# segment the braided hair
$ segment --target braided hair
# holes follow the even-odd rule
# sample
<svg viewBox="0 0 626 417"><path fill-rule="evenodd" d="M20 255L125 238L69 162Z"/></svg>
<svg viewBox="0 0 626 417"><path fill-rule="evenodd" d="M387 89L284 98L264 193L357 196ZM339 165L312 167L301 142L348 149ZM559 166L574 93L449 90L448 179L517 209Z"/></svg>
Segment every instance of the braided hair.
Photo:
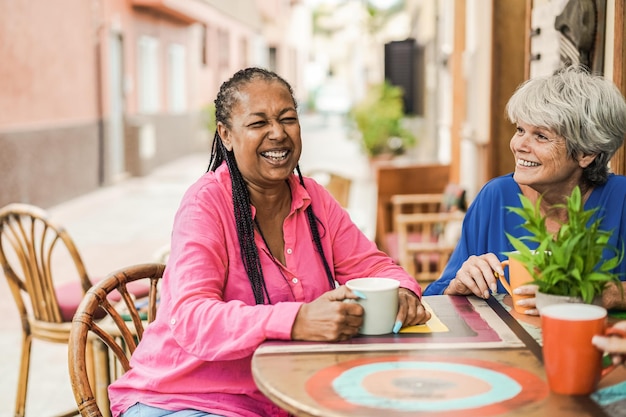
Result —
<svg viewBox="0 0 626 417"><path fill-rule="evenodd" d="M242 175L238 168L233 151L229 151L225 148L216 128L213 140L208 171L215 171L225 160L230 173L232 184L234 213L242 261L250 282L256 304L272 303L266 287L258 250L254 238L255 223L252 217L250 195ZM277 74L261 68L252 67L240 70L222 84L215 100L215 115L216 123L220 122L229 127L231 120L231 110L239 99L237 95L243 86L255 80L276 81L285 86L291 94L295 107L297 105L292 88L289 83ZM322 247L318 225L319 220L315 215L310 204L306 210L308 220L312 236L318 253L321 258L331 288L335 288L335 281ZM304 182L299 166L296 166L300 184L304 187Z"/></svg>

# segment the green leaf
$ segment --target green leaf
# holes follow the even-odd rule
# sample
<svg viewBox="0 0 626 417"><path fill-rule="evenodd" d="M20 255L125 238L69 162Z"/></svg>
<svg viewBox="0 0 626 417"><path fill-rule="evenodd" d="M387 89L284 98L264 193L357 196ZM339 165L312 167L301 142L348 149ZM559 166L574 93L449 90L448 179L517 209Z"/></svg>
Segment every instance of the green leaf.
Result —
<svg viewBox="0 0 626 417"><path fill-rule="evenodd" d="M533 282L538 286L540 291L551 294L578 296L589 302L601 293L608 283L614 283L623 291L619 275L614 271L624 259L624 241L619 238L619 249L611 247L609 243L614 231L600 230L601 218L592 219L598 208L585 210L581 190L577 186L566 199L565 204L558 204L551 207L567 210L568 221L560 225L557 233L550 233L546 226L546 218L540 212L541 195L534 204L524 194L519 194L521 207L506 207L508 211L522 217L522 226L528 234L518 238L506 233L508 240L518 253L509 255L521 261L533 277ZM604 250L612 254L607 259L603 259ZM537 244L536 252L530 249L529 244Z"/></svg>

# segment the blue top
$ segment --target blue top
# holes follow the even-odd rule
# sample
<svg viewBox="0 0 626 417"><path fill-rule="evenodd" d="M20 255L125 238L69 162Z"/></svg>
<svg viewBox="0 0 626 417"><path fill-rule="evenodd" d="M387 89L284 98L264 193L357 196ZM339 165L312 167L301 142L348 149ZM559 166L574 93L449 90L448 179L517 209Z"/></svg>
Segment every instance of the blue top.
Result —
<svg viewBox="0 0 626 417"><path fill-rule="evenodd" d="M442 294L463 264L471 255L480 255L493 252L501 261L507 258L503 253L515 250L506 237L505 232L518 238L528 233L522 226L523 220L519 215L508 211L506 207L521 207L519 196L521 190L511 173L491 180L482 188L470 206L464 219L461 237L449 261L440 278L425 289L424 295ZM626 238L626 176L610 174L607 183L595 187L585 204L586 209L597 207L601 208L590 221L599 216L603 217L600 228L604 230L615 230L609 242L614 247L618 247L618 237L622 243ZM622 262L616 270L622 274L621 279L626 280L626 262ZM498 292L506 292L498 281ZM504 269L508 280L508 268ZM610 251L605 251L605 256L610 255Z"/></svg>

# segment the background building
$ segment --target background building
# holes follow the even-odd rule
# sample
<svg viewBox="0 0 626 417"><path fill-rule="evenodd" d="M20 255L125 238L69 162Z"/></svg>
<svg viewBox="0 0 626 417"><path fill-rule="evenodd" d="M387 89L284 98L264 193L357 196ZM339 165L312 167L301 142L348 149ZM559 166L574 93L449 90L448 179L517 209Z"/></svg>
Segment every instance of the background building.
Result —
<svg viewBox="0 0 626 417"><path fill-rule="evenodd" d="M514 169L508 145L513 130L504 116L505 103L518 85L527 78L554 70L565 59L583 59L626 91L625 32L626 0L232 0L0 0L0 160L1 172L0 205L19 200L47 207L132 175L142 175L158 165L191 152L208 150L212 134L206 129L205 108L213 101L220 84L238 68L257 64L277 71L292 83L302 109L344 114L365 94L368 85L390 79L406 88L407 122L418 138L418 145L401 158L402 163L438 162L451 165L451 179L462 183L471 198L487 180ZM623 147L612 161L613 171L626 173L626 160ZM571 17L589 13L583 21L593 21L593 27L579 28ZM575 57L562 55L568 42L581 52Z"/></svg>
<svg viewBox="0 0 626 417"><path fill-rule="evenodd" d="M101 0L0 0L0 159L1 173L0 205L16 201L49 206L133 175L142 175L162 163L199 150L209 150L211 136L206 127L205 109L214 99L221 83L238 69L252 65L268 67L288 77L304 101L303 68L306 57L307 9L300 1L230 0Z"/></svg>

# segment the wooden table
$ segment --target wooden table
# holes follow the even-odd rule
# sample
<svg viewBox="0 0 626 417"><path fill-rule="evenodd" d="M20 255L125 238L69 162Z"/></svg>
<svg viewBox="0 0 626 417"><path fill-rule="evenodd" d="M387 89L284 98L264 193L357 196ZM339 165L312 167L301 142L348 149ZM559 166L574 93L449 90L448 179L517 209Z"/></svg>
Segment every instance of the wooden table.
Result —
<svg viewBox="0 0 626 417"><path fill-rule="evenodd" d="M426 297L426 302L447 330L442 330L439 325L432 326L432 332L357 338L350 342L333 343L267 342L258 349L252 360L252 371L259 389L276 404L296 416L342 417L346 416L377 417L435 416L439 417L532 416L542 417L577 416L611 416L611 407L600 407L592 396L564 396L550 393L542 363L540 343L524 329L539 324L539 319L520 315L517 320L506 310L507 300L492 300L488 302L472 297L470 303L454 301L465 297ZM614 386L626 379L626 370L621 366L601 381L600 388ZM626 382L618 386L626 392ZM626 398L616 408L626 406Z"/></svg>

